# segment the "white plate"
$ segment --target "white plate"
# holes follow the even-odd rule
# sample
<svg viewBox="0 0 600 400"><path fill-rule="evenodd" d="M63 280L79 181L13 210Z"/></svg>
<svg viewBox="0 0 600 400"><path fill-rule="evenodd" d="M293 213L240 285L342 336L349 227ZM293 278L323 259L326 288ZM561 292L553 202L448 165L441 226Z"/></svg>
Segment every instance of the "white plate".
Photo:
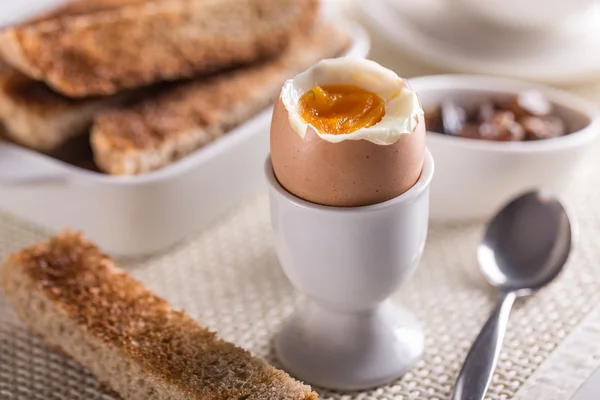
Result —
<svg viewBox="0 0 600 400"><path fill-rule="evenodd" d="M522 34L485 25L479 25L449 8L453 2L441 0L371 0L356 2L359 9L370 22L373 29L389 40L400 49L417 57L423 61L448 70L481 74L490 74L555 84L565 84L581 82L600 77L600 3L580 18L569 22L555 32L542 35Z"/></svg>
<svg viewBox="0 0 600 400"><path fill-rule="evenodd" d="M598 368L589 378L578 390L572 398L571 400L597 400L600 396L600 368Z"/></svg>
<svg viewBox="0 0 600 400"><path fill-rule="evenodd" d="M133 256L161 251L178 242L191 233L202 229L245 198L266 187L263 171L263 164L269 150L269 130L272 108L269 108L217 141L171 165L157 171L134 177L115 177L84 170L26 149L0 141L0 209L55 231L68 227L80 229L111 254ZM360 25L339 20L338 24L344 28L353 39L353 45L346 55L365 57L370 49L369 37Z"/></svg>
<svg viewBox="0 0 600 400"><path fill-rule="evenodd" d="M50 10L67 2L69 0L33 0L17 1L13 0L5 1L7 0L1 2L0 7L0 27L12 25Z"/></svg>

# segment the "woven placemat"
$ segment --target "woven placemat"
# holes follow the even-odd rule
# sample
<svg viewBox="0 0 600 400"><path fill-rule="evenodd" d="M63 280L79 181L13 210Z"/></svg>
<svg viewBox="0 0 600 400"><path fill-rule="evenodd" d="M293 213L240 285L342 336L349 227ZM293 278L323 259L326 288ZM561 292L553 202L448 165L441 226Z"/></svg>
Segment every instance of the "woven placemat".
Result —
<svg viewBox="0 0 600 400"><path fill-rule="evenodd" d="M121 262L121 266L156 292L222 336L277 365L272 348L272 340L282 322L293 310L297 297L279 267L271 241L267 197L263 195L250 201L203 233L162 255L143 260ZM481 224L431 226L422 263L412 278L394 298L417 315L423 324L426 335L426 352L418 365L401 379L385 387L362 393L339 394L320 390L322 399L419 399L438 400L447 399L461 364L471 343L497 300L496 293L488 287L478 273L474 250L484 228ZM557 282L534 297L519 303L513 313L498 367L488 394L488 400L511 399L552 353L593 309L600 304L600 238L600 142L595 149L596 157L591 157L565 197L580 224L578 245L566 271ZM36 336L27 332L14 315L4 296L0 292L0 399L52 400L57 399L117 399L97 382L94 377L74 362L51 350ZM48 237L48 233L10 216L0 214L0 257ZM374 39L372 58L409 76L437 72L425 66L389 58L395 52ZM600 104L600 83L568 89ZM543 400L523 394L519 399Z"/></svg>
<svg viewBox="0 0 600 400"><path fill-rule="evenodd" d="M275 363L271 342L282 321L292 310L298 298L280 269L271 242L267 197L263 195L251 201L200 235L162 255L143 260L123 261L121 265L176 307L183 309L222 336ZM422 263L412 279L396 296L398 302L413 311L423 323L427 339L424 357L413 370L391 385L363 393L338 394L320 390L323 399L446 399L468 348L496 300L496 294L487 287L477 271L474 250L482 231L482 224L432 226ZM600 300L600 269L597 261L600 257L597 234L600 226L600 156L590 160L566 197L579 222L580 236L578 246L567 270L555 284L525 302L520 302L513 315L500 361L489 392L488 399L508 399L514 396L522 385ZM49 349L38 337L27 332L15 317L4 297L0 293L0 399L114 399L90 374L73 362ZM0 257L47 237L47 233L7 215L0 215Z"/></svg>

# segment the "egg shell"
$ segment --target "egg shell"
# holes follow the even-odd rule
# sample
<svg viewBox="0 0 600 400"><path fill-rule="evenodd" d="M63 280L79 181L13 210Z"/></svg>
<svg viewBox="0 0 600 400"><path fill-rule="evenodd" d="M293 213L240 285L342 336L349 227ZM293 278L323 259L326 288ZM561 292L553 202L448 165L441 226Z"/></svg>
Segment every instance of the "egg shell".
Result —
<svg viewBox="0 0 600 400"><path fill-rule="evenodd" d="M302 199L316 204L341 207L353 207L370 205L389 200L404 193L416 183L422 171L425 149L425 126L424 117L420 117L419 122L414 132L402 135L395 143L388 145L378 145L366 140L347 140L337 143L331 143L320 138L310 125L303 140L289 123L289 114L280 98L274 109L270 134L271 158L275 175L280 184L290 193Z"/></svg>

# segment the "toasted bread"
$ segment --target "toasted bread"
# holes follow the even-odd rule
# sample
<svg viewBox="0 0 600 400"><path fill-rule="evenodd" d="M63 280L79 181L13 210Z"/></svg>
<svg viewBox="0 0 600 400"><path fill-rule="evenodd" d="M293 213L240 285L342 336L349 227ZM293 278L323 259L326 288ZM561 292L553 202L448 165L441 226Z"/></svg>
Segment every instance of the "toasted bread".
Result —
<svg viewBox="0 0 600 400"><path fill-rule="evenodd" d="M222 73L214 77L178 85L154 97L128 108L101 113L96 117L91 136L91 142L95 160L100 169L114 175L134 175L156 170L190 153L223 135L227 131L266 108L276 100L282 85L286 79L300 72L321 59L338 55L349 45L349 39L345 33L329 25L319 24L311 34L299 36L284 54L274 59L253 66Z"/></svg>
<svg viewBox="0 0 600 400"><path fill-rule="evenodd" d="M81 97L113 94L124 89L139 87L166 80L175 80L255 61L281 52L288 45L293 32L310 28L317 16L319 1L314 0L158 0L141 2L133 0L121 0L127 5L116 8L102 5L109 0L104 0L96 12L80 13L71 9L72 15L8 28L0 33L0 55L8 64L34 79L44 81L55 90L69 97Z"/></svg>
<svg viewBox="0 0 600 400"><path fill-rule="evenodd" d="M78 135L87 133L92 123L95 113L122 104L134 95L133 91L107 97L81 100L74 100L55 93L44 84L33 80L9 68L0 68L0 122L4 124L8 138L23 145L42 152L52 152L68 140Z"/></svg>
<svg viewBox="0 0 600 400"><path fill-rule="evenodd" d="M0 74L4 74L10 71L10 67L0 59Z"/></svg>
<svg viewBox="0 0 600 400"><path fill-rule="evenodd" d="M120 105L126 100L134 96L133 91L103 98L90 98L77 101L58 94L42 82L35 81L10 67L0 59L0 123L4 124L6 137L13 141L41 152L53 152L71 138L89 131L95 112ZM111 9L149 0L78 0L67 3L63 6L29 21L30 23Z"/></svg>
<svg viewBox="0 0 600 400"><path fill-rule="evenodd" d="M166 301L158 297L129 275L115 267L114 262L92 243L75 232L63 232L47 242L35 245L10 256L1 266L2 286L18 317L33 331L42 336L49 345L61 350L89 369L105 385L128 400L191 399L229 400L233 399L260 400L316 400L317 396L310 388L292 379L285 373L252 356L248 352L220 339L213 333L199 326L197 322L183 312L173 310Z"/></svg>

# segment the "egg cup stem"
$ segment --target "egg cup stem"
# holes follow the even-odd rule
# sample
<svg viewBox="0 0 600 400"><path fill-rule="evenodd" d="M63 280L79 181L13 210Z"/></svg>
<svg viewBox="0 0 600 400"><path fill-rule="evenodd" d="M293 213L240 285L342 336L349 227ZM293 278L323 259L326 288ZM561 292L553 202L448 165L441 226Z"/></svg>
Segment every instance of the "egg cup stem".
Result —
<svg viewBox="0 0 600 400"><path fill-rule="evenodd" d="M429 185L433 175L433 160L427 151L423 170L417 183L405 193L388 201L365 207L328 207L307 202L287 192L279 183L274 174L270 158L266 160L265 171L270 187L271 218L276 251L283 269L293 286L308 298L284 325L275 342L277 354L284 367L295 377L317 386L340 390L355 390L372 388L394 380L410 369L422 354L424 343L423 333L415 317L393 305L390 297L410 275L418 265L426 241L429 211Z"/></svg>

